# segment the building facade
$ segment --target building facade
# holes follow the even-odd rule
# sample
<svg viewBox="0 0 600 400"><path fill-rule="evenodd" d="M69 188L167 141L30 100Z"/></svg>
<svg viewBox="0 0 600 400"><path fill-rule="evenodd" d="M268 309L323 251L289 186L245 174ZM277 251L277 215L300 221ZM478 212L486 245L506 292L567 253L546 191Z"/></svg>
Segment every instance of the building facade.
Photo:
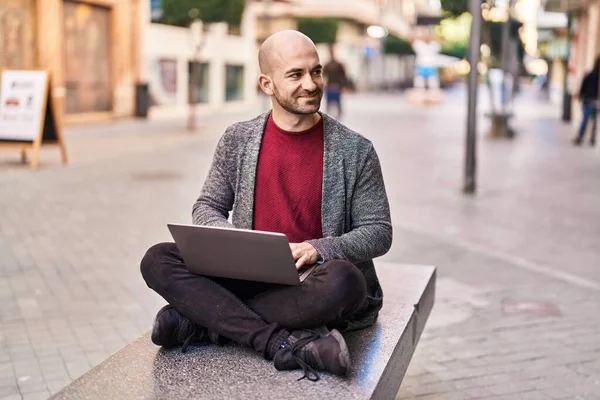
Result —
<svg viewBox="0 0 600 400"><path fill-rule="evenodd" d="M327 1L309 0L255 0L250 3L257 17L257 43L261 42L271 33L284 29L297 29L297 17L327 17L336 18L340 21L334 51L336 58L345 65L347 74L358 89L372 89L384 87L394 87L412 79L414 61L412 57L400 57L396 55L385 55L382 51L383 39L368 37L367 27L376 25L383 27L392 35L403 38L410 38L417 20L417 16L435 13L432 1L418 0L331 0ZM329 58L329 45L317 44L322 62L326 63Z"/></svg>
<svg viewBox="0 0 600 400"><path fill-rule="evenodd" d="M193 103L199 115L216 112L241 110L255 105L258 100L256 85L258 74L257 46L255 41L256 21L251 8L245 9L239 29L233 29L225 23L202 24L199 20L188 27L171 26L152 22L150 12L150 0L144 0L146 4L142 18L144 26L142 61L143 80L148 83L150 102L149 118L154 119L185 117Z"/></svg>
<svg viewBox="0 0 600 400"><path fill-rule="evenodd" d="M140 78L139 58L140 16L140 0L121 1L117 0L88 0L84 1L68 0L1 0L0 10L0 68L25 69L46 69L51 73L52 93L58 116L65 122L85 122L110 119L133 115L135 106L135 88Z"/></svg>

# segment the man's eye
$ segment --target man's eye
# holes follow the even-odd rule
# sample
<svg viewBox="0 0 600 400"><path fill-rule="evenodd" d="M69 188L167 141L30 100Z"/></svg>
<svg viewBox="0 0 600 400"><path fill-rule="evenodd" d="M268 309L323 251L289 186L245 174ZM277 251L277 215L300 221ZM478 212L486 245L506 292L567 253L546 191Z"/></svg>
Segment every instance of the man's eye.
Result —
<svg viewBox="0 0 600 400"><path fill-rule="evenodd" d="M315 75L320 75L322 74L322 70L317 70L315 71L314 72Z"/></svg>
<svg viewBox="0 0 600 400"><path fill-rule="evenodd" d="M295 74L291 74L290 77L295 78L297 78L301 75L298 73L293 73Z"/></svg>

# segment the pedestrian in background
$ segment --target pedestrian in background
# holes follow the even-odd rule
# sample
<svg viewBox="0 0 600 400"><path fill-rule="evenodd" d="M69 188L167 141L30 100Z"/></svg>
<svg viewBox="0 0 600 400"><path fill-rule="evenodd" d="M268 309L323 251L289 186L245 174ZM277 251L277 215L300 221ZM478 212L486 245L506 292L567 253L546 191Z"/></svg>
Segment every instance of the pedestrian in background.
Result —
<svg viewBox="0 0 600 400"><path fill-rule="evenodd" d="M592 117L592 130L589 145L594 146L596 141L597 121L597 110L598 92L600 68L600 57L596 61L592 71L587 74L583 79L579 94L579 98L582 104L583 110L583 117L578 134L573 141L576 146L582 144L585 134L588 122Z"/></svg>
<svg viewBox="0 0 600 400"><path fill-rule="evenodd" d="M347 79L344 67L335 57L333 46L330 46L330 61L324 66L323 73L326 80L326 87L325 91L326 97L326 107L327 113L331 115L336 119L340 119L342 115L341 97L343 88L347 85ZM332 107L336 107L336 113L332 114Z"/></svg>

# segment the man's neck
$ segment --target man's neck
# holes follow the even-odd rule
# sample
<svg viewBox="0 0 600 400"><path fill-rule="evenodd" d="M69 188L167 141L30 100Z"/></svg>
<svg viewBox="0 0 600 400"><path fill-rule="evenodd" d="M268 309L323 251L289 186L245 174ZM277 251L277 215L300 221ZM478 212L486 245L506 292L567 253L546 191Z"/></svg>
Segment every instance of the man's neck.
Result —
<svg viewBox="0 0 600 400"><path fill-rule="evenodd" d="M311 128L319 121L321 117L319 113L317 113L306 115L299 115L290 113L282 109L276 108L274 107L272 112L273 120L280 129L290 132L301 132Z"/></svg>

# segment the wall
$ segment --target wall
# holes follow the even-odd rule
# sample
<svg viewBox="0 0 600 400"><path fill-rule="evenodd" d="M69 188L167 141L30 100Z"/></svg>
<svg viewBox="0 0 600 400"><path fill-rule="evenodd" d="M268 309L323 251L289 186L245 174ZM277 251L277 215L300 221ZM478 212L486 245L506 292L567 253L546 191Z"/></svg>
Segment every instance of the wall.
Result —
<svg viewBox="0 0 600 400"><path fill-rule="evenodd" d="M107 112L88 111L65 114L66 123L90 122L99 120L116 119L134 116L135 106L135 87L139 77L139 64L138 60L140 35L138 19L141 6L140 0L87 0L77 2L76 18L81 18L94 13L95 7L101 7L108 10L108 29L106 34L102 29L91 31L82 28L82 34L86 35L87 46L77 45L81 48L74 53L84 61L85 55L89 56L98 34L108 35L108 38L102 37L99 41L105 41L108 48L108 77L96 83L109 86L111 104ZM65 82L69 68L74 68L74 65L67 65L64 58L73 56L67 47L73 39L73 34L69 34L65 25L65 2L61 0L37 0L40 13L40 53L48 52L46 63L52 63L56 72L55 82L59 83L57 96L61 96L63 105L66 91ZM98 51L96 57L103 52ZM44 65L44 60L39 61ZM99 79L98 75L93 79Z"/></svg>
<svg viewBox="0 0 600 400"><path fill-rule="evenodd" d="M200 62L209 64L209 95L208 103L198 104L197 109L200 115L216 111L244 109L255 104L257 100L256 85L258 75L257 48L255 38L255 23L249 14L245 13L242 23L242 36L228 35L227 23L211 24L200 28L197 33L203 32L202 47L199 58ZM144 49L143 53L145 76L148 82L151 95L159 103L151 107L149 118L156 119L186 116L189 110L188 101L188 62L194 60L195 42L190 29L146 22ZM225 68L227 64L244 66L244 75L243 100L225 102ZM176 84L172 93L161 89L160 70L158 66L160 59L167 60L167 64L172 62L176 71Z"/></svg>
<svg viewBox="0 0 600 400"><path fill-rule="evenodd" d="M32 68L34 65L34 4L32 0L2 0L0 3L0 67L11 68Z"/></svg>

